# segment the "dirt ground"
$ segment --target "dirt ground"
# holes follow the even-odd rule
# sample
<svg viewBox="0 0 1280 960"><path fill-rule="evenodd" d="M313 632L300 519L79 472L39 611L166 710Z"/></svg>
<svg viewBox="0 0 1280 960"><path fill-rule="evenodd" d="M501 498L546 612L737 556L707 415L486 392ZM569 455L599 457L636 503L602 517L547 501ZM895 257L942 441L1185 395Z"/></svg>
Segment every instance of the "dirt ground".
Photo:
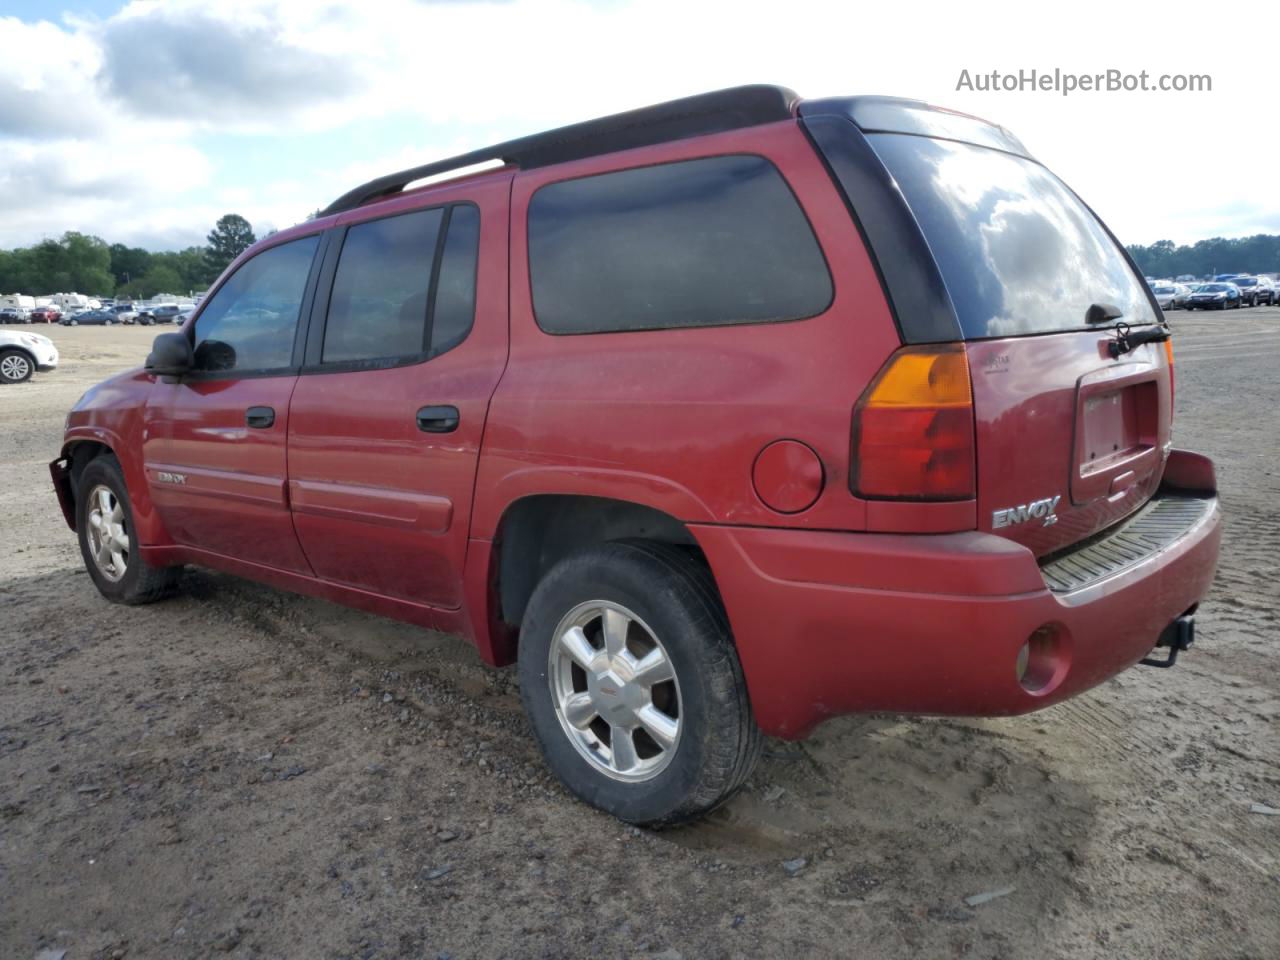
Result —
<svg viewBox="0 0 1280 960"><path fill-rule="evenodd" d="M627 827L574 801L544 769L526 728L512 671L490 671L463 641L211 573L191 570L179 598L141 609L107 605L95 592L52 495L45 464L57 453L64 413L89 384L142 359L155 329L49 328L64 354L60 370L0 391L0 494L7 547L0 553L0 958L259 958L736 957L981 957L1280 958L1280 815L1280 721L1280 651L1276 650L1280 563L1280 308L1258 308L1223 314L1172 314L1177 336L1177 443L1216 457L1228 525L1218 580L1198 619L1198 645L1172 670L1133 669L1085 696L1026 718L990 721L859 716L829 722L804 744L773 742L746 791L703 824L657 833Z"/></svg>

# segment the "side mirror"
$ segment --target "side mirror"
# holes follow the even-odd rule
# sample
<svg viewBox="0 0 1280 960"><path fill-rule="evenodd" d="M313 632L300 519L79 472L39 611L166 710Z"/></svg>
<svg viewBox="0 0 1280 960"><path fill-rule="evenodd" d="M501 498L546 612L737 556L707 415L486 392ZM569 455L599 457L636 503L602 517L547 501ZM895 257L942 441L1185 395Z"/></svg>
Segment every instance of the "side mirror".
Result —
<svg viewBox="0 0 1280 960"><path fill-rule="evenodd" d="M186 334L179 332L159 334L154 340L152 351L147 357L145 366L148 371L161 377L178 377L192 368L194 359L191 343Z"/></svg>

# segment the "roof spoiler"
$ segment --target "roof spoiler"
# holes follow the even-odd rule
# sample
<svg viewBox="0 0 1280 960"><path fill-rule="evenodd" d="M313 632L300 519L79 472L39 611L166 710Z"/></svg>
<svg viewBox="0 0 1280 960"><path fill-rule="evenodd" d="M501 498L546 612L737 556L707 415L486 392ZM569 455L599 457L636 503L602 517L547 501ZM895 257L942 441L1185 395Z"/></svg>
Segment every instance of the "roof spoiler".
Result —
<svg viewBox="0 0 1280 960"><path fill-rule="evenodd" d="M802 101L798 108L800 117L835 115L851 121L864 133L891 133L917 135L963 142L996 149L1030 159L1034 159L1018 138L1005 128L981 118L911 99L882 96L856 96Z"/></svg>

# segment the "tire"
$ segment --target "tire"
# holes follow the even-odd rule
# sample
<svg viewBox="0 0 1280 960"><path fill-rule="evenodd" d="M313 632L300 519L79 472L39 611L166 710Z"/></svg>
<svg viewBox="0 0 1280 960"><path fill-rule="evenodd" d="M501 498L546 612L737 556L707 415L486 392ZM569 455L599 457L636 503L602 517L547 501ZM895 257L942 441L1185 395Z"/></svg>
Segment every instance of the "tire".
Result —
<svg viewBox="0 0 1280 960"><path fill-rule="evenodd" d="M0 350L0 383L11 384L25 382L33 376L36 364L29 354L19 349Z"/></svg>
<svg viewBox="0 0 1280 960"><path fill-rule="evenodd" d="M661 543L628 540L601 544L567 557L550 570L534 590L522 621L518 667L523 704L547 763L569 790L584 801L628 823L663 827L697 818L721 804L742 786L757 762L764 742L753 718L743 675L726 616L709 570L686 551ZM655 652L664 654L674 680L653 683L641 709L660 708L664 723L675 717L674 738L668 747L648 732L655 725L637 720L628 703L643 683L618 679L619 658L649 660ZM611 653L604 635L604 616L589 622L598 608L632 619L623 632L625 655ZM568 685L588 702L575 724L562 712L560 692ZM571 658L558 637L571 635L575 620L584 624L578 634L590 645ZM631 749L616 761L612 743L626 724L640 723L627 733ZM599 672L591 674L573 663L588 653ZM620 722L612 727L597 707Z"/></svg>
<svg viewBox="0 0 1280 960"><path fill-rule="evenodd" d="M131 549L134 526L130 499L119 463L113 455L103 455L89 462L80 476L76 491L76 528L83 559L89 574L100 593L111 602L132 605L152 603L172 593L181 575L181 567L154 567L145 563L136 549ZM123 535L124 549L117 551L105 548L110 557L106 562L98 560L102 544L94 530L99 529L102 523L108 524L116 545L120 542L119 535ZM91 521L95 514L101 518L101 522Z"/></svg>

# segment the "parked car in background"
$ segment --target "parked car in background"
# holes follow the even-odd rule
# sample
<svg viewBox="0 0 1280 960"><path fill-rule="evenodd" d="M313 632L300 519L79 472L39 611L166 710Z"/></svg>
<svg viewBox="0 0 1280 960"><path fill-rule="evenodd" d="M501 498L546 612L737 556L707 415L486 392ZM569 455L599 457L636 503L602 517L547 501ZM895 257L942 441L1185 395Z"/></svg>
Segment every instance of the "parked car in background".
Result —
<svg viewBox="0 0 1280 960"><path fill-rule="evenodd" d="M1280 288L1273 279L1265 276L1257 276L1257 302L1260 304L1271 305L1275 305L1280 297Z"/></svg>
<svg viewBox="0 0 1280 960"><path fill-rule="evenodd" d="M1184 305L1188 310L1203 309L1218 309L1239 308L1241 301L1240 291L1234 284L1223 282L1204 283L1195 287L1187 298Z"/></svg>
<svg viewBox="0 0 1280 960"><path fill-rule="evenodd" d="M110 310L104 309L86 311L78 315L65 317L60 320L61 325L73 326L86 325L103 325L110 326L121 322L119 315Z"/></svg>
<svg viewBox="0 0 1280 960"><path fill-rule="evenodd" d="M116 304L109 308L104 308L115 314L119 322L126 324L131 324L135 322L138 316L138 311L133 304L127 303L122 304Z"/></svg>
<svg viewBox="0 0 1280 960"><path fill-rule="evenodd" d="M1145 284L1102 223L1008 131L976 118L888 97L804 99L765 86L730 89L584 123L376 179L345 194L314 219L256 243L226 270L187 326L157 335L148 363L88 391L69 413L51 479L92 581L106 599L130 605L158 600L177 586L184 563L213 567L468 636L489 664L518 663L521 697L547 763L576 795L631 823L670 824L705 814L744 784L769 735L799 740L825 719L852 711L1006 716L1040 709L1090 689L1164 646L1172 659L1192 641L1193 615L1213 579L1221 528L1213 461L1171 445L1173 343ZM506 165L474 176L463 168L492 156ZM405 190L426 175L454 171L458 179ZM1013 231L1010 243L988 244L991 231Z"/></svg>
<svg viewBox="0 0 1280 960"><path fill-rule="evenodd" d="M30 320L29 311L23 307L10 306L8 307L0 308L0 323L9 324L30 324Z"/></svg>
<svg viewBox="0 0 1280 960"><path fill-rule="evenodd" d="M1179 284L1158 284L1152 288L1152 292L1162 310L1171 310L1181 308L1185 305L1185 301L1188 294L1187 288Z"/></svg>
<svg viewBox="0 0 1280 960"><path fill-rule="evenodd" d="M30 322L35 323L56 323L60 321L63 315L61 310L55 306L47 305L33 309L30 313Z"/></svg>
<svg viewBox="0 0 1280 960"><path fill-rule="evenodd" d="M37 370L42 372L52 370L57 366L59 355L56 347L48 337L35 333L0 330L0 383L11 384L28 380Z"/></svg>
<svg viewBox="0 0 1280 960"><path fill-rule="evenodd" d="M1241 305L1251 307L1258 304L1261 291L1258 276L1237 275L1231 282L1239 289L1241 297Z"/></svg>
<svg viewBox="0 0 1280 960"><path fill-rule="evenodd" d="M162 304L152 307L144 308L138 313L137 322L144 325L168 323L173 323L179 315L190 309L176 304Z"/></svg>

